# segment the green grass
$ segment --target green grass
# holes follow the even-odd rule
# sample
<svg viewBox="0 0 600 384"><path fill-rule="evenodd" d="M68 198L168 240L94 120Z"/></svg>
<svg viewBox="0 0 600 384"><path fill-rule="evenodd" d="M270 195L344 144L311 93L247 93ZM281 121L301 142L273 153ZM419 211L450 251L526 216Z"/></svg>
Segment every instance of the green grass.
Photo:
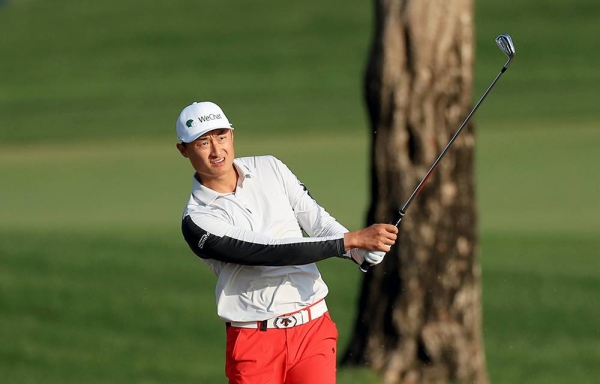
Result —
<svg viewBox="0 0 600 384"><path fill-rule="evenodd" d="M597 381L600 355L600 309L596 304L600 278L597 273L600 269L600 240L594 235L566 235L549 236L525 234L497 234L484 236L482 242L484 329L489 370L493 382L516 383L593 383Z"/></svg>
<svg viewBox="0 0 600 384"><path fill-rule="evenodd" d="M44 229L49 228L70 230L81 229L82 222L92 230L145 228L179 228L181 212L190 192L192 170L188 162L178 153L173 140L150 140L141 138L131 142L87 142L75 144L39 144L0 148L0 171L11 179L0 191L0 200L8 203L0 206L0 228ZM333 183L334 188L322 188L316 195L332 200L332 207L341 221L362 218L366 196L367 165L365 159L366 135L356 133L343 137L321 136L302 137L256 138L248 137L243 131L236 135L236 156L246 156L253 154L272 154L280 157L297 173L311 190L313 185L323 185L328 182ZM335 197L347 192L347 199L340 201ZM339 158L345 158L345 168L339 168ZM307 161L307 154L314 158ZM296 145L300 139L304 145Z"/></svg>
<svg viewBox="0 0 600 384"><path fill-rule="evenodd" d="M142 136L172 137L172 126L178 112L192 100L209 99L223 103L233 123L250 128L255 132L267 133L282 130L298 132L325 129L341 132L364 130L365 116L361 98L361 78L371 33L371 4L359 0L281 4L271 1L211 1L203 5L184 0L147 4L139 0L94 2L65 0L51 3L33 0L9 2L0 10L0 49L4 54L0 64L0 140L9 142L78 140L82 138L125 139ZM490 119L569 122L574 118L600 118L595 100L600 54L596 48L597 23L600 11L594 0L554 1L529 0L525 2L477 2L476 7L476 83L474 97L480 95L506 59L492 41L498 33L507 32L514 36L518 57L477 116L483 121Z"/></svg>
<svg viewBox="0 0 600 384"><path fill-rule="evenodd" d="M507 230L534 233L563 233L597 235L600 228L600 219L597 214L600 210L600 175L597 170L599 137L598 123L575 124L521 123L508 126L497 124L491 125L481 132L476 153L477 161L478 201L481 211L482 230L487 231L500 231Z"/></svg>
<svg viewBox="0 0 600 384"><path fill-rule="evenodd" d="M224 333L214 308L214 278L186 247L179 232L180 214L189 193L191 169L174 147L174 121L181 108L193 100L208 99L221 103L236 127L237 155L275 154L289 165L327 210L352 230L361 226L368 199L367 131L360 81L371 32L371 3L362 1L294 2L253 1L206 2L76 1L12 1L0 3L0 166L0 375L2 383L222 383L223 375ZM600 244L600 179L597 168L600 139L597 84L600 80L597 24L600 8L595 0L553 1L476 2L476 52L474 100L484 91L506 60L492 40L500 33L509 32L516 42L517 58L476 115L477 128L476 172L483 282L484 337L489 374L493 383L594 383L600 375L600 314L597 303ZM340 352L349 340L361 275L353 264L330 259L320 265L331 292L328 303L340 331ZM343 369L339 373L339 383L376 383L376 375L365 369Z"/></svg>
<svg viewBox="0 0 600 384"><path fill-rule="evenodd" d="M10 233L2 235L3 253L11 256L3 258L2 289L2 302L3 312L0 319L5 335L15 335L4 342L1 348L0 368L6 381L11 383L86 382L191 382L195 381L220 382L220 372L211 356L219 347L219 336L223 327L212 312L204 310L214 305L211 295L201 294L212 290L213 278L200 268L197 261L181 250L176 237L147 233L95 235L88 231L80 233L58 231L45 233L29 232ZM14 244L12 250L5 244Z"/></svg>

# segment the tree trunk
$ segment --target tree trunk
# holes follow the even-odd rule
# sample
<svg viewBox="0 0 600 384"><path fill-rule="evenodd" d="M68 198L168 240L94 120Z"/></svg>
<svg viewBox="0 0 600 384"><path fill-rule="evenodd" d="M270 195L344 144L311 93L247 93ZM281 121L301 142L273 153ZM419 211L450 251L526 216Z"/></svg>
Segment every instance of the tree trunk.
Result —
<svg viewBox="0 0 600 384"><path fill-rule="evenodd" d="M469 124L455 141L420 194L412 203L401 224L399 240L381 265L372 268L364 277L354 335L341 363L348 365L368 365L381 372L384 383L440 383L454 381L469 383L487 383L481 326L480 291L480 270L477 261L477 229L473 174L474 130ZM375 0L375 31L365 78L366 99L373 133L371 161L371 202L367 222L389 222L405 202L470 111L474 53L472 0Z"/></svg>

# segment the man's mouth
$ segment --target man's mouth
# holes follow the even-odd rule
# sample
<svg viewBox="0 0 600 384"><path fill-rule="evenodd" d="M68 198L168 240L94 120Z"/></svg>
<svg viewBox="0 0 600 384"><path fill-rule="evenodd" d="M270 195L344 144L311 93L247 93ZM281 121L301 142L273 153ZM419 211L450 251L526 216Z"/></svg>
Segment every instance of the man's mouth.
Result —
<svg viewBox="0 0 600 384"><path fill-rule="evenodd" d="M220 159L212 160L211 159L211 164L217 164L221 163L225 161L225 158L218 158Z"/></svg>

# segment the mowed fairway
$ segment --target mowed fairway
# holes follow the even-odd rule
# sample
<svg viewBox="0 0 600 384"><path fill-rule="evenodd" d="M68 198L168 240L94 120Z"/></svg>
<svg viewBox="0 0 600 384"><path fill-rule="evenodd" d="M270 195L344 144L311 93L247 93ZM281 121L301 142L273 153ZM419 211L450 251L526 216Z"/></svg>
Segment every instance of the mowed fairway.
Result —
<svg viewBox="0 0 600 384"><path fill-rule="evenodd" d="M170 141L141 141L133 147L117 143L85 143L77 146L46 148L38 146L2 151L0 169L8 182L2 190L1 200L11 203L2 207L0 289L2 293L0 324L5 336L0 351L0 366L9 383L124 382L223 382L223 329L214 312L214 278L185 246L179 232L179 215L188 192L191 172ZM480 187L484 223L481 248L484 286L485 335L490 373L495 382L563 382L576 378L575 382L592 382L598 371L596 362L600 359L599 310L594 304L600 283L599 237L581 230L594 225L594 214L580 215L580 221L563 230L557 230L561 217L569 217L570 188L555 189L553 198L528 208L530 213L519 220L519 205L530 205L517 188L504 197L514 202L495 213L492 192ZM273 153L286 161L308 185L313 195L346 225L356 229L361 223L365 206L367 178L363 135L305 138L301 149L295 136L272 139L245 138L240 131L238 153ZM322 263L322 271L331 288L330 307L339 327L341 350L348 340L360 275L355 266L337 259ZM509 174L519 163L519 156L492 155L495 136L481 135L481 147L487 151L479 178L492 166L497 174ZM548 206L555 206L556 221L546 220L540 231L523 231L518 222L544 216ZM340 382L354 383L362 373L341 371ZM582 190L593 190L593 182L584 177L573 180ZM532 142L529 156L549 157L542 147ZM553 182L538 182L536 188L551 189ZM336 141L341 145L330 147L330 141ZM345 157L346 150L356 155ZM585 149L585 140L577 147Z"/></svg>
<svg viewBox="0 0 600 384"><path fill-rule="evenodd" d="M214 277L186 247L179 230L181 212L190 191L191 168L175 149L174 120L181 107L193 100L210 99L220 102L236 126L237 155L274 154L291 167L321 204L351 230L361 227L368 201L368 135L360 90L360 77L370 35L371 9L370 2L210 2L209 9L181 0L152 4L136 0L93 3L70 0L55 4L33 0L0 4L0 190L0 382L13 384L120 383L224 383L224 328L215 314ZM596 383L600 374L600 218L600 113L597 88L600 79L597 23L600 8L594 0L513 2L476 3L477 56L474 98L479 97L505 60L492 41L498 33L512 33L518 57L477 114L476 172L483 285L484 339L491 383ZM330 288L328 303L340 332L340 352L349 342L361 274L354 264L337 259L321 263L320 268ZM377 383L370 370L340 369L338 383Z"/></svg>

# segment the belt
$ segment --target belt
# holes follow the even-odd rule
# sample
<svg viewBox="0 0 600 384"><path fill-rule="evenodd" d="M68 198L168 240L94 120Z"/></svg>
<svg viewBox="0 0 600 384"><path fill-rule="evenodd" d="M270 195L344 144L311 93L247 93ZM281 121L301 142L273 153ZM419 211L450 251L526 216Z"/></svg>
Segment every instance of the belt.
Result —
<svg viewBox="0 0 600 384"><path fill-rule="evenodd" d="M263 331L270 328L284 329L298 326L310 322L310 321L320 317L328 311L325 300L321 300L316 303L308 307L298 311L261 321L237 322L226 322L228 326L243 328L250 328L259 329Z"/></svg>

